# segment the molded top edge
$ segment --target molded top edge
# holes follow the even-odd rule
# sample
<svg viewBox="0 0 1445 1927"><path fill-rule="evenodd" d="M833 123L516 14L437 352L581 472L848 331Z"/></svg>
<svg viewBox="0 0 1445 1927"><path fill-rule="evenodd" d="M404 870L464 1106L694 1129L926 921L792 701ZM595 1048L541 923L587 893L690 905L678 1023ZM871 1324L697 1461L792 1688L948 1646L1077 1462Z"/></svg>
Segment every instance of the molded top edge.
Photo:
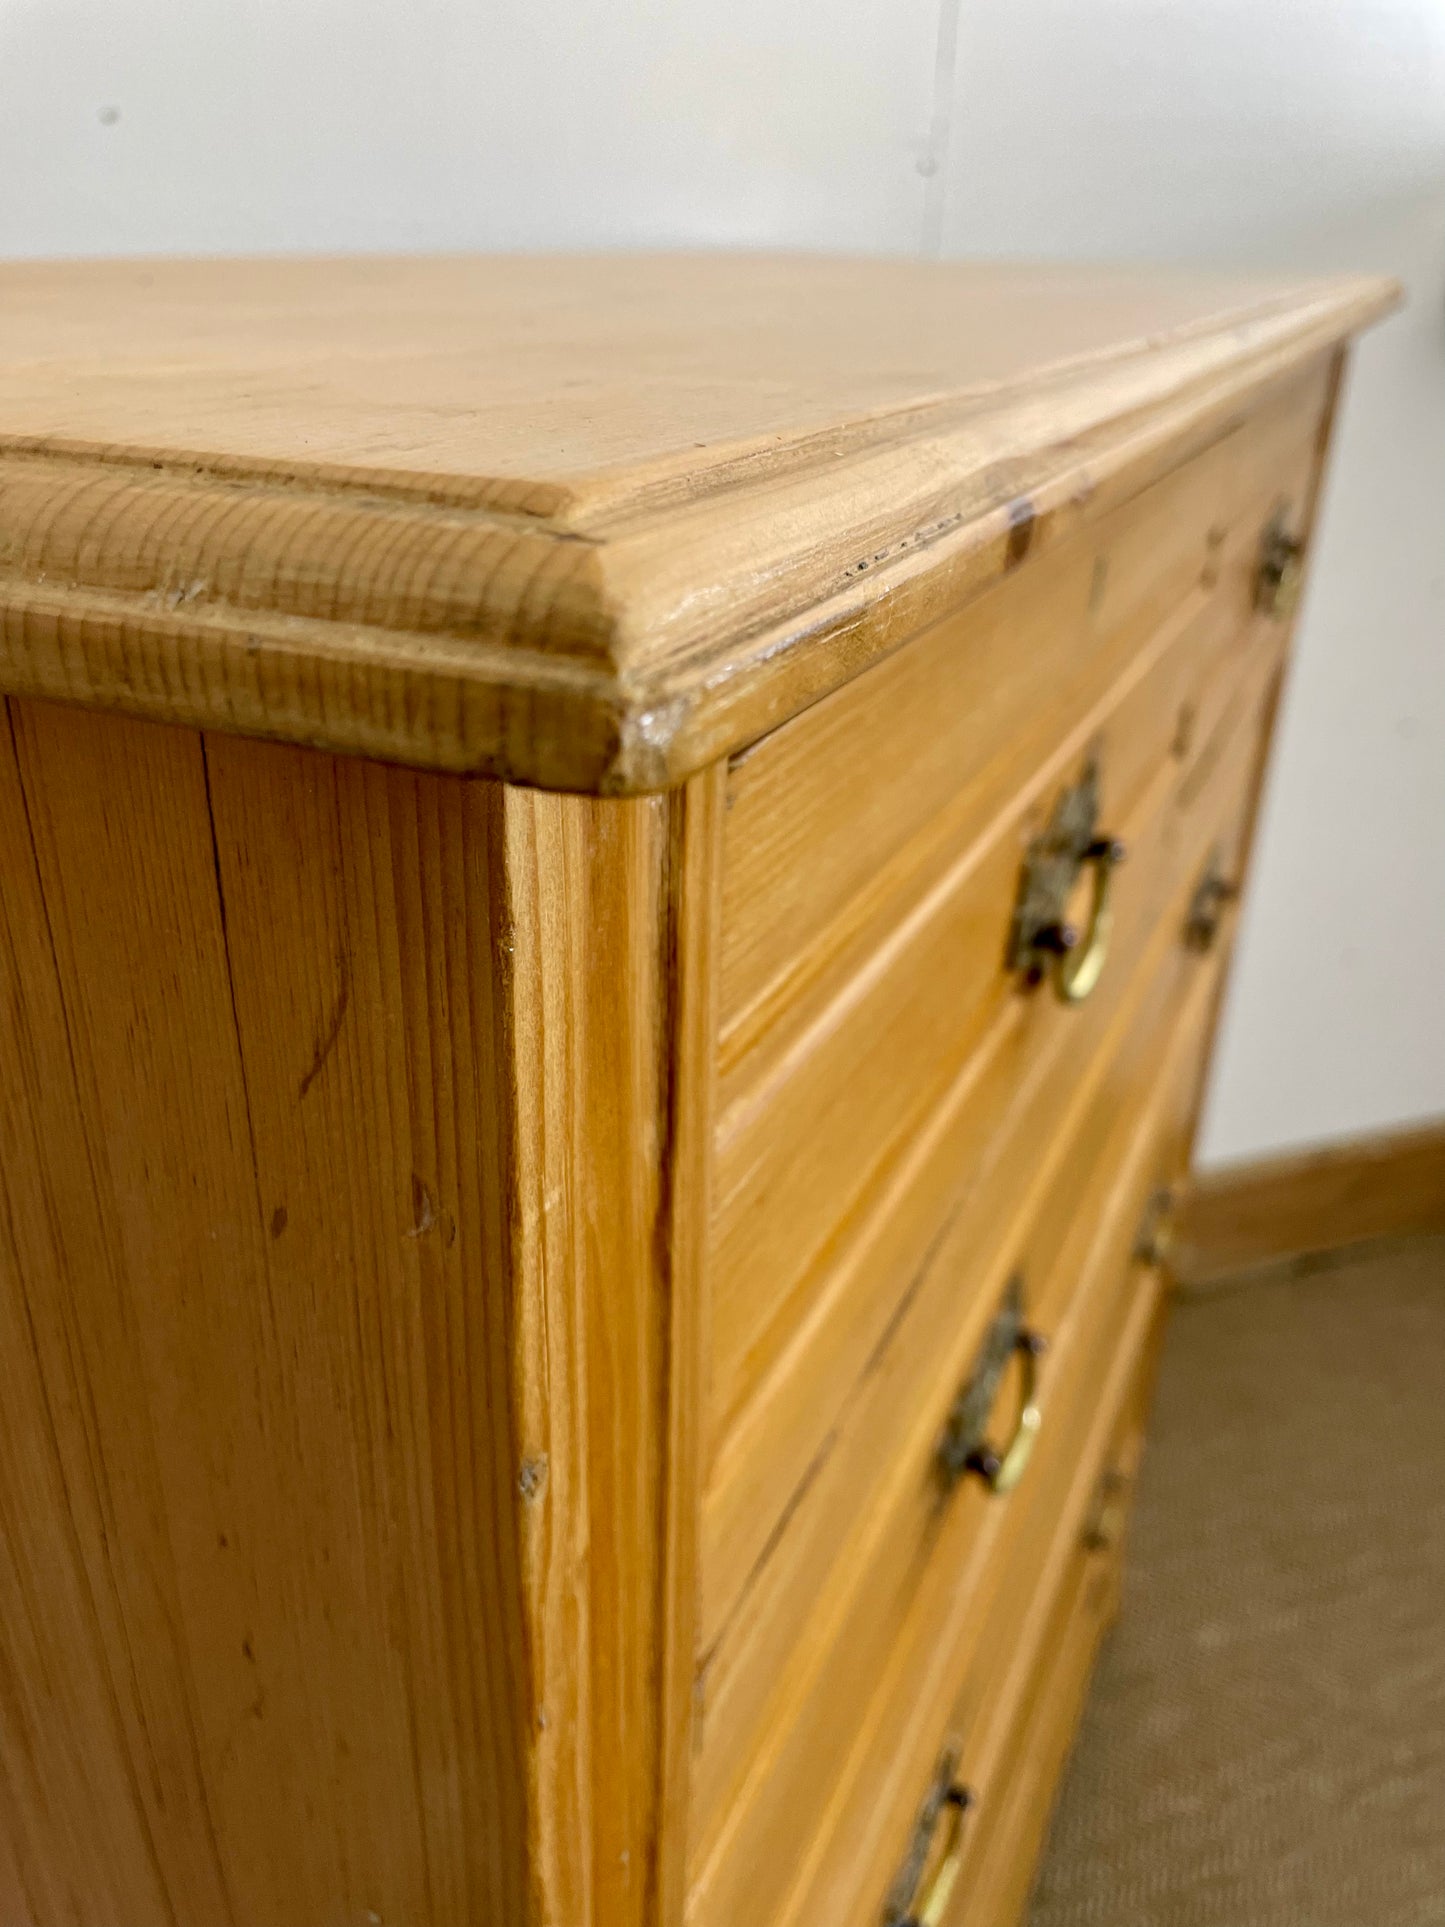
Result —
<svg viewBox="0 0 1445 1927"><path fill-rule="evenodd" d="M0 269L0 687L552 787L625 791L661 787L751 739L900 640L883 617L901 582L1002 541L1000 568L1022 553L1017 530L1088 494L1142 448L1340 342L1396 303L1394 283L1364 277L1282 286L1176 272L714 255L15 264Z"/></svg>

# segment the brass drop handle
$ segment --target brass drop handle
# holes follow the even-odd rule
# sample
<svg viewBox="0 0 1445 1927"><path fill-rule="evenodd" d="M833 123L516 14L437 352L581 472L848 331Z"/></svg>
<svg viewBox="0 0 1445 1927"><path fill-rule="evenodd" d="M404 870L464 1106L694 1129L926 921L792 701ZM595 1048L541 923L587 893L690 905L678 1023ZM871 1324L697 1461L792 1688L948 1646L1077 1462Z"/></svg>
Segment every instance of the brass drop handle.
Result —
<svg viewBox="0 0 1445 1927"><path fill-rule="evenodd" d="M1263 532L1255 588L1255 605L1260 613L1281 620L1288 620L1295 613L1303 578L1303 541L1288 528L1285 509L1282 505L1274 514Z"/></svg>
<svg viewBox="0 0 1445 1927"><path fill-rule="evenodd" d="M938 1927L944 1916L956 1882L962 1858L964 1818L973 1801L969 1789L955 1781L947 1788L942 1805L947 1827L942 1857L918 1904L904 1919L901 1927Z"/></svg>
<svg viewBox="0 0 1445 1927"><path fill-rule="evenodd" d="M884 1912L884 1927L940 1927L956 1884L964 1849L964 1820L974 1803L970 1790L956 1777L957 1757L951 1750L943 1755L933 1784L920 1812L910 1849L894 1885ZM925 1871L937 1853L934 1869L924 1885Z"/></svg>
<svg viewBox="0 0 1445 1927"><path fill-rule="evenodd" d="M1026 1330L1019 1334L1015 1349L1022 1366L1021 1407L1011 1439L1000 1451L982 1441L968 1453L964 1461L964 1470L976 1474L995 1495L1004 1496L1016 1487L1028 1466L1042 1425L1042 1412L1037 1400L1038 1362L1046 1348L1046 1341L1037 1333Z"/></svg>
<svg viewBox="0 0 1445 1927"><path fill-rule="evenodd" d="M1225 906L1239 896L1239 886L1223 875L1217 853L1213 853L1195 890L1185 919L1184 940L1189 948L1203 954L1210 950L1217 938L1221 925Z"/></svg>
<svg viewBox="0 0 1445 1927"><path fill-rule="evenodd" d="M939 1469L949 1486L968 1474L977 1475L993 1494L1003 1497L1017 1486L1027 1468L1042 1425L1042 1411L1038 1401L1039 1362L1048 1346L1045 1338L1022 1322L1022 1279L1016 1275L1009 1282L1002 1305L990 1327L970 1375L955 1397L938 1450ZM1010 1439L997 1448L984 1435L1008 1362L1016 1357L1021 1367L1020 1410Z"/></svg>
<svg viewBox="0 0 1445 1927"><path fill-rule="evenodd" d="M1073 926L1061 925L1054 979L1057 993L1064 1002L1077 1003L1087 999L1099 982L1107 957L1112 924L1111 882L1114 869L1125 860L1125 845L1118 839L1105 837L1093 840L1082 853L1081 862L1091 868L1092 888L1089 917L1081 943Z"/></svg>
<svg viewBox="0 0 1445 1927"><path fill-rule="evenodd" d="M1031 987L1051 975L1057 995L1067 1003L1081 1003L1097 987L1107 956L1112 920L1111 890L1114 870L1125 860L1125 845L1114 836L1099 833L1100 781L1098 762L1091 758L1079 779L1060 794L1048 823L1030 845L1023 864L1008 945L1007 962ZM1090 873L1090 908L1083 930L1067 918L1068 901L1085 869Z"/></svg>

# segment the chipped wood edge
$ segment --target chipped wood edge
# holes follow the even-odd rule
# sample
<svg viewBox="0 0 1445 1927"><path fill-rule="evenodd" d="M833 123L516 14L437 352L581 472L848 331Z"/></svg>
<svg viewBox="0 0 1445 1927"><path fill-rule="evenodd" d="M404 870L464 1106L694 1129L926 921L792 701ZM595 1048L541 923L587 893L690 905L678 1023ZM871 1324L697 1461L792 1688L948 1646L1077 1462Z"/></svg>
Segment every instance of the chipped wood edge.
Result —
<svg viewBox="0 0 1445 1927"><path fill-rule="evenodd" d="M644 474L629 496L616 482L539 515L489 507L459 482L348 471L279 472L256 465L0 438L9 541L0 576L0 692L57 699L459 774L486 774L541 788L621 795L663 790L748 743L881 658L917 630L1220 435L1271 385L1386 312L1399 298L1394 283L1360 280L1296 309L1222 318L1213 331L1050 375L987 396L959 397L713 464L686 493L675 476ZM350 563L385 524L374 580Z"/></svg>

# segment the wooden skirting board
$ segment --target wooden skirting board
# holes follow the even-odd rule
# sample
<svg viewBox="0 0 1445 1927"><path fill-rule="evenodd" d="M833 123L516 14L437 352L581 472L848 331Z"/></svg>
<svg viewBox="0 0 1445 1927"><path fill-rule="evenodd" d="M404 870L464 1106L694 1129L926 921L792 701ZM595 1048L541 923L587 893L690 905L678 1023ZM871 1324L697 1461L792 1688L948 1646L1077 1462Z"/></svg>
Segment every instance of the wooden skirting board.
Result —
<svg viewBox="0 0 1445 1927"><path fill-rule="evenodd" d="M1365 1241L1445 1229L1445 1123L1444 1119L1424 1126L1202 1173L1194 1186L1182 1221L1175 1269L1184 1282L1201 1281L1270 1263L1327 1252Z"/></svg>

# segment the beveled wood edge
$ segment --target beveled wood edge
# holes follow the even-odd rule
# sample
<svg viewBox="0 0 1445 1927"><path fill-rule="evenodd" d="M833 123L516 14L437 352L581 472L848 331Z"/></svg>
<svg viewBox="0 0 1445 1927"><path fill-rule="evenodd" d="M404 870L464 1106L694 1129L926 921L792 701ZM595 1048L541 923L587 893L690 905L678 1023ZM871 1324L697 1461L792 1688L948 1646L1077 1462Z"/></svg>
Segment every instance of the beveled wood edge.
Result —
<svg viewBox="0 0 1445 1927"><path fill-rule="evenodd" d="M669 833L665 918L666 1035L672 1040L666 1110L662 1214L668 1318L668 1372L665 1393L664 1565L658 1664L659 1697L658 1824L649 1915L661 1927L683 1920L696 1698L697 1629L700 1599L698 1547L701 1518L702 1425L706 1394L714 1114L716 1105L720 909L726 765L720 761L687 780L668 800Z"/></svg>
<svg viewBox="0 0 1445 1927"><path fill-rule="evenodd" d="M438 479L318 470L314 475L158 453L0 439L0 468L56 464L58 504L80 470L105 479L132 579L88 557L92 580L50 579L44 570L0 572L0 693L40 696L459 774L487 775L549 789L628 795L664 789L759 738L1048 545L1225 432L1267 386L1343 342L1398 302L1396 283L1359 278L1299 306L1228 318L1230 327L1041 379L1016 392L952 400L846 429L828 445L770 453L764 470L739 458L684 501L674 487L602 499L591 528L502 513L439 492ZM403 582L414 552L393 540L387 578L350 587L360 607L399 606L422 623L393 627L191 597L248 486L287 505L325 500L358 517L374 507L430 536L438 514L461 522L471 543L468 621L462 630ZM174 517L175 489L220 499L205 516ZM790 529L783 551L752 558L776 522ZM187 539L185 582L166 543L175 524ZM154 579L135 587L134 557L145 553ZM158 470L170 524L155 525ZM860 499L874 519L860 528Z"/></svg>
<svg viewBox="0 0 1445 1927"><path fill-rule="evenodd" d="M513 1319L512 1425L518 1462L531 1728L526 1788L535 1872L528 1927L658 1927L680 1920L692 1742L698 1474L716 1000L716 922L726 770L719 764L666 795L613 804L511 788L498 792L497 856L506 891L494 937L501 973L499 1052L508 1069Z"/></svg>
<svg viewBox="0 0 1445 1927"><path fill-rule="evenodd" d="M1407 1129L1354 1139L1296 1153L1207 1170L1196 1176L1184 1210L1175 1269L1185 1287L1259 1268L1334 1252L1362 1242L1445 1231L1445 1119Z"/></svg>

